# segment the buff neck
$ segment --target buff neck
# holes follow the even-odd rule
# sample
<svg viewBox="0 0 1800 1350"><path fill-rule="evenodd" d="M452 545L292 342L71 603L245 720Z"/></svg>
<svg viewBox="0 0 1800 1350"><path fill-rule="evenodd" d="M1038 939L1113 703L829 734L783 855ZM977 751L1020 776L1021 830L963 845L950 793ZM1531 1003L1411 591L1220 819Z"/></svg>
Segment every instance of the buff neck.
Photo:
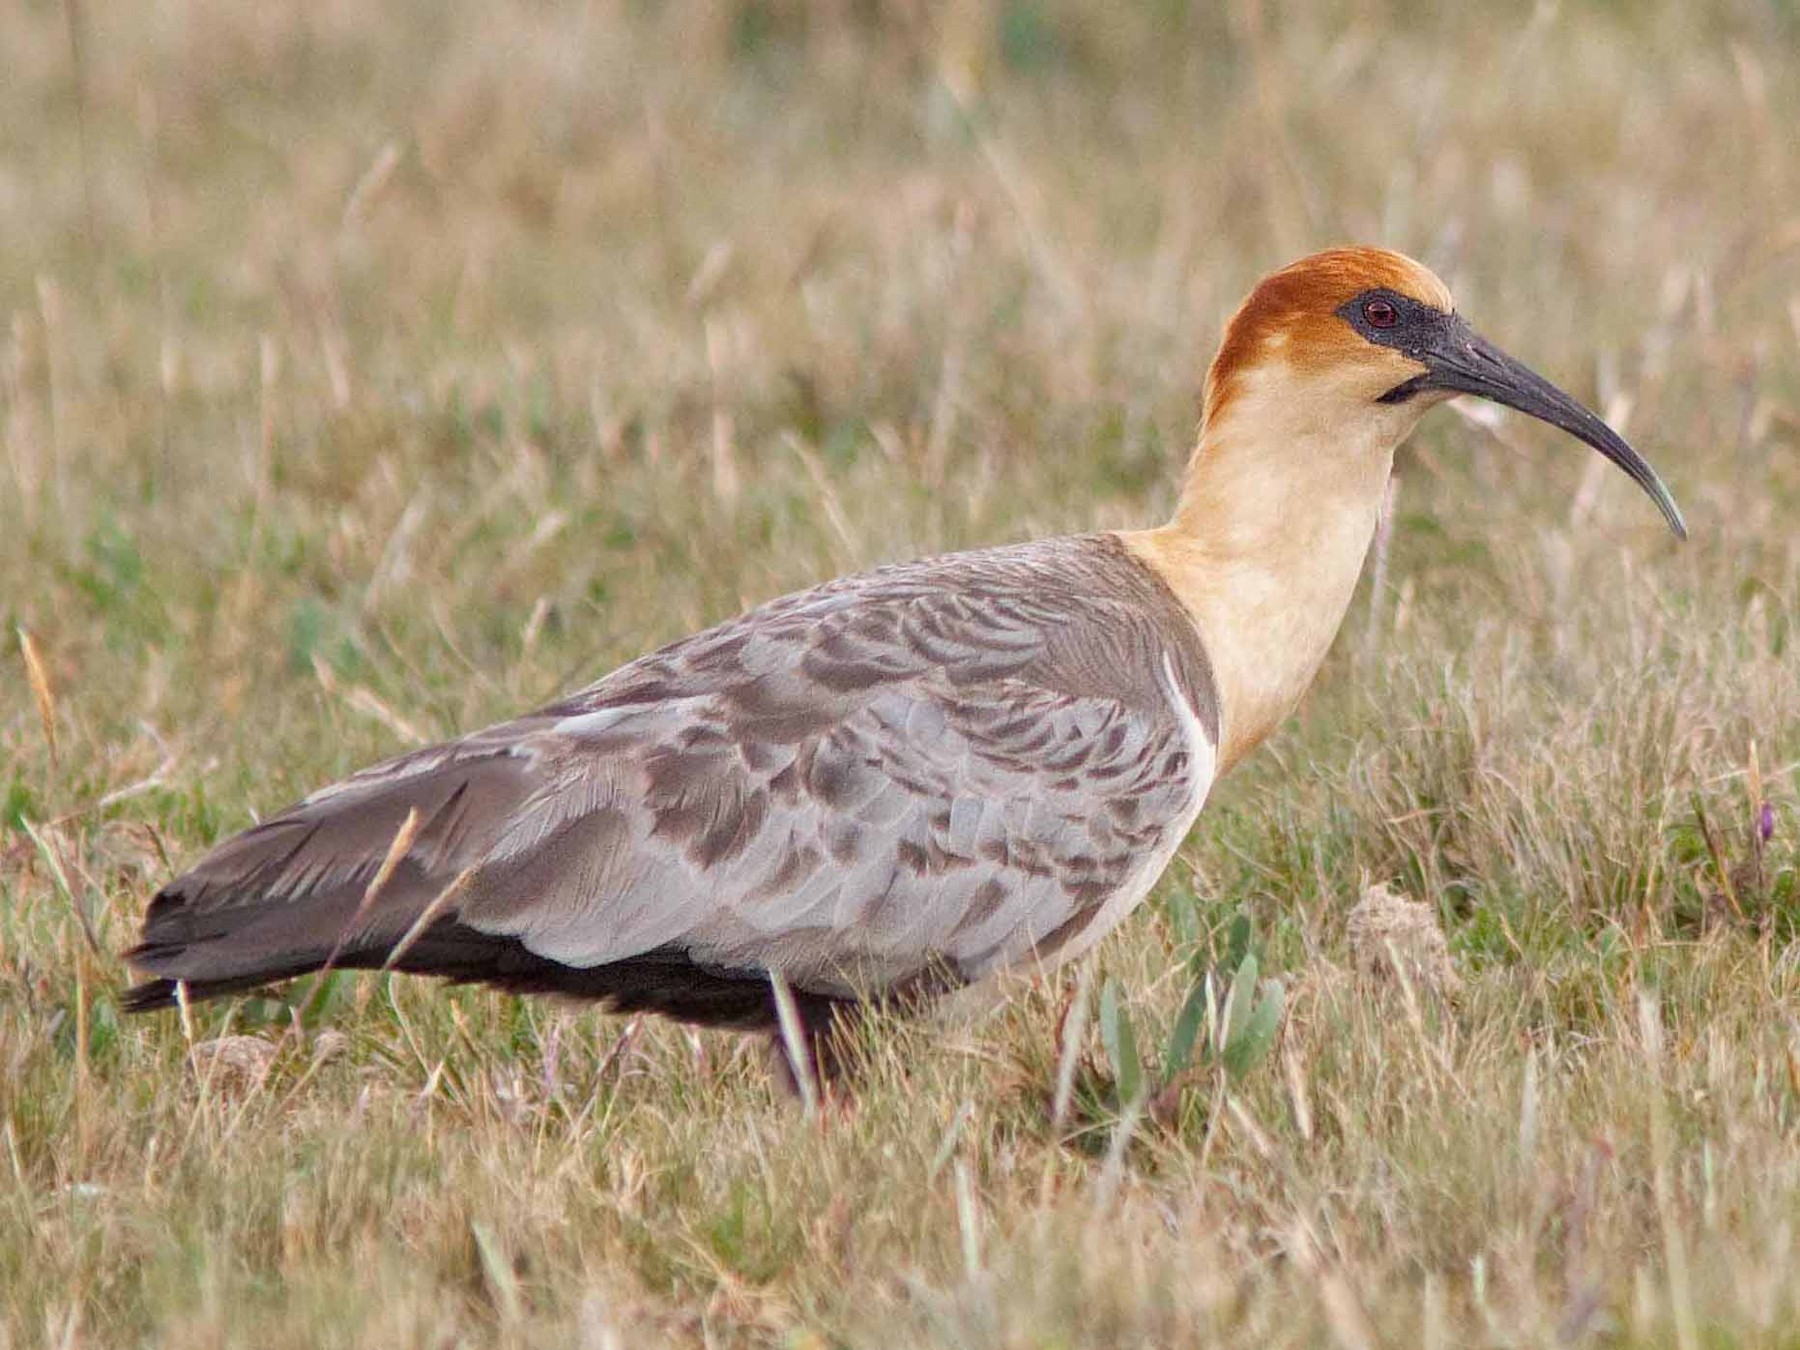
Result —
<svg viewBox="0 0 1800 1350"><path fill-rule="evenodd" d="M1373 404L1361 389L1336 391L1317 378L1300 398L1290 372L1245 372L1226 407L1208 409L1174 518L1164 527L1122 535L1124 542L1172 588L1195 624L1211 663L1221 710L1220 772L1233 766L1265 739L1296 707L1326 655L1347 611L1383 508L1395 450L1433 399L1394 405Z"/></svg>

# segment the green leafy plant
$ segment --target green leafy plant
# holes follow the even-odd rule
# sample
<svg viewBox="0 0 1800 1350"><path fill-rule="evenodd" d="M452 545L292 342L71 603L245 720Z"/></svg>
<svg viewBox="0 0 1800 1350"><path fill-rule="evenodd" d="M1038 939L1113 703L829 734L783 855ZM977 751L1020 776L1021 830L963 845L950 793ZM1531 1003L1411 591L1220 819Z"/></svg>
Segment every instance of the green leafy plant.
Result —
<svg viewBox="0 0 1800 1350"><path fill-rule="evenodd" d="M1178 1107L1182 1090L1198 1077L1220 1072L1233 1081L1242 1079L1266 1060L1277 1042L1285 1010L1285 990L1280 978L1260 978L1260 962L1251 947L1252 930L1248 917L1240 912L1227 927L1222 956L1216 963L1197 940L1199 921L1191 897L1183 896L1170 907L1177 938L1194 953L1186 962L1190 980L1187 995L1169 1028L1159 1063L1147 1073L1131 1011L1118 980L1109 977L1102 986L1098 1011L1100 1036L1113 1075L1115 1104L1123 1112L1148 1099L1153 1113L1166 1118Z"/></svg>

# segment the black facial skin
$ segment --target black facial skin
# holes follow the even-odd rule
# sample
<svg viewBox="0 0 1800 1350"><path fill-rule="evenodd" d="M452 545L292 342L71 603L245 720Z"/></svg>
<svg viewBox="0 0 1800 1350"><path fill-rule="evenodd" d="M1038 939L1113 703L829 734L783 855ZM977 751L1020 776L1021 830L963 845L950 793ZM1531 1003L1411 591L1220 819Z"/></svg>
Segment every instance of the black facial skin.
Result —
<svg viewBox="0 0 1800 1350"><path fill-rule="evenodd" d="M1370 343L1392 348L1426 368L1425 372L1388 390L1378 401L1400 404L1429 389L1471 394L1518 410L1570 433L1615 463L1653 499L1678 539L1688 537L1679 508L1657 474L1642 457L1601 419L1545 379L1489 343L1458 316L1384 288L1372 288L1338 308L1337 314ZM1370 320L1371 305L1379 318L1382 303L1391 307L1395 322L1383 328Z"/></svg>

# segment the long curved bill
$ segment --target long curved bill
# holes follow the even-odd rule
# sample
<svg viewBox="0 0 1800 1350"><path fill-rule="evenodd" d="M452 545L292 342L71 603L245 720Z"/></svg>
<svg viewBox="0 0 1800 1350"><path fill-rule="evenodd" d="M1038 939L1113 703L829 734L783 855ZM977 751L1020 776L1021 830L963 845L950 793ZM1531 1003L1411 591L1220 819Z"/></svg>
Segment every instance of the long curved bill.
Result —
<svg viewBox="0 0 1800 1350"><path fill-rule="evenodd" d="M1386 397L1396 401L1428 388L1470 394L1507 406L1562 429L1592 447L1629 475L1653 500L1677 537L1686 540L1687 530L1680 510L1661 478L1636 450L1595 414L1522 363L1489 343L1459 318L1453 316L1425 349L1407 353L1427 366L1427 373L1405 383Z"/></svg>

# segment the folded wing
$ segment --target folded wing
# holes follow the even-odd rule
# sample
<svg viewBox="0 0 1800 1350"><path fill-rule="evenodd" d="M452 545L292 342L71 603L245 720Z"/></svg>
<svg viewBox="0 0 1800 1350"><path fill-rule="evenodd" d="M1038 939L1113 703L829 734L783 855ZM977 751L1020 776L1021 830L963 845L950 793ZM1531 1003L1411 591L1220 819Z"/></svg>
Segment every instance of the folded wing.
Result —
<svg viewBox="0 0 1800 1350"><path fill-rule="evenodd" d="M767 1019L766 972L779 969L806 998L847 999L938 975L967 980L1019 959L1053 958L1091 942L1148 890L1209 788L1218 720L1204 654L1174 599L1115 539L1097 535L952 556L879 570L785 598L629 664L576 696L521 719L378 765L316 794L223 844L154 898L131 962L154 978L131 992L138 1008L168 1002L179 980L198 998L334 965L392 967L527 990L555 989L704 1022L751 1026Z"/></svg>

